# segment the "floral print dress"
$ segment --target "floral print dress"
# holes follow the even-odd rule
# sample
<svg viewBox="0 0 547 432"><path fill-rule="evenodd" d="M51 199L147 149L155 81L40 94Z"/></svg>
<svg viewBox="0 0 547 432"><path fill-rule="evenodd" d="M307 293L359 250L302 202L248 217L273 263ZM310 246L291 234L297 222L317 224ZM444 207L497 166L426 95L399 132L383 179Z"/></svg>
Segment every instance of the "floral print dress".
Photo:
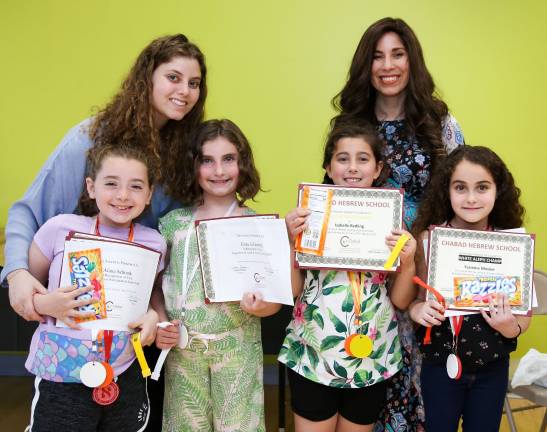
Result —
<svg viewBox="0 0 547 432"><path fill-rule="evenodd" d="M303 291L296 301L292 320L287 329L287 333L278 359L289 368L312 381L333 387L344 388L361 388L386 380L398 372L402 365L401 354L395 311L387 294L386 285L386 274L378 272L365 272L365 280L361 302L361 325L355 326L354 300L347 272L339 271L323 271L314 270L307 271ZM356 333L367 335L373 342L372 354L365 358L356 358L345 353L344 346L347 337Z"/></svg>
<svg viewBox="0 0 547 432"><path fill-rule="evenodd" d="M398 432L423 431L425 418L424 410L420 390L421 357L414 333L414 325L406 312L397 311L399 335L403 347L402 370L388 384L386 405L375 427L374 431ZM404 188L404 213L403 218L406 225L410 229L416 217L419 203L430 180L431 168L431 157L420 144L415 137L407 137L405 131L405 120L379 122L377 126L378 134L386 143L386 162L390 168L390 176L388 182L391 186ZM447 153L451 152L459 146L464 145L464 136L458 123L452 115L448 115L442 124L442 137Z"/></svg>

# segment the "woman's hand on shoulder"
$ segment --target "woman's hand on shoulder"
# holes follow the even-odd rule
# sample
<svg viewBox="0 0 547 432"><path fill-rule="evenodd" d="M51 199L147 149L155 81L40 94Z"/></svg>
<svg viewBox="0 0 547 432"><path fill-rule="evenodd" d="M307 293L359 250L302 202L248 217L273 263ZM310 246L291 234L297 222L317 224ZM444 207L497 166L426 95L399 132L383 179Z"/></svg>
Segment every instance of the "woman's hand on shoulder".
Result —
<svg viewBox="0 0 547 432"><path fill-rule="evenodd" d="M179 336L180 332L180 320L172 320L169 326L165 327L158 327L157 329L155 343L158 349L164 349L171 348L178 345Z"/></svg>
<svg viewBox="0 0 547 432"><path fill-rule="evenodd" d="M490 295L489 308L488 312L482 309L480 310L481 314L487 323L494 329L501 333L504 337L509 338L517 337L521 332L518 322L515 316L512 314L507 296L503 293L499 293Z"/></svg>
<svg viewBox="0 0 547 432"><path fill-rule="evenodd" d="M285 220L290 241L293 246L296 237L308 227L307 220L311 212L309 209L297 207L291 211L285 216Z"/></svg>
<svg viewBox="0 0 547 432"><path fill-rule="evenodd" d="M264 301L261 293L257 292L253 293L249 292L245 292L240 302L240 306L242 310L252 315L260 317L264 317L275 314L281 307L281 305L277 303L273 303Z"/></svg>
<svg viewBox="0 0 547 432"><path fill-rule="evenodd" d="M416 251L416 247L417 243L414 237L408 231L401 229L394 229L391 233L386 236L386 244L392 251L397 242L401 237L404 233L409 238L404 245L399 255L401 262L401 266L407 268L410 264L414 269L414 258Z"/></svg>
<svg viewBox="0 0 547 432"><path fill-rule="evenodd" d="M426 327L439 326L445 320L444 311L444 307L436 301L430 300L429 301L415 300L409 307L409 314L412 320L417 323Z"/></svg>

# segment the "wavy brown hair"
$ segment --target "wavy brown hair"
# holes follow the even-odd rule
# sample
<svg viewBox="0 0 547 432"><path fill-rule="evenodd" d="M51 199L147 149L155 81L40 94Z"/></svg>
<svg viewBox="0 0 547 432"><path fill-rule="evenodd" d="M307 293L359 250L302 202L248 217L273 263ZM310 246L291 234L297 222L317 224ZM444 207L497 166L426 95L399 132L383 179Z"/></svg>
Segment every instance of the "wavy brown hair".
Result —
<svg viewBox="0 0 547 432"><path fill-rule="evenodd" d="M344 138L362 138L371 147L376 163L384 163L378 178L373 182L373 186L380 186L384 184L387 179L390 170L385 162L384 152L385 154L385 143L379 138L375 128L370 124L366 123L362 122L339 122L330 132L325 145L323 162L322 166L325 170L330 164L334 155L338 141ZM332 180L325 171L322 184L333 184Z"/></svg>
<svg viewBox="0 0 547 432"><path fill-rule="evenodd" d="M152 187L156 182L155 171L149 168L154 164L151 160L149 152L142 148L129 143L123 142L115 145L111 144L107 144L90 148L87 153L86 174L86 178L88 177L95 181L104 161L108 157L120 157L131 160L136 160L144 164L147 169L147 175L149 186ZM79 213L85 216L96 216L99 212L96 201L89 196L84 179L84 186L79 200L78 207Z"/></svg>
<svg viewBox="0 0 547 432"><path fill-rule="evenodd" d="M347 81L343 89L332 100L332 105L340 113L331 120L331 127L350 118L363 119L374 124L378 122L375 113L375 107L377 92L371 82L372 76L371 72L375 52L378 42L385 33L394 32L399 36L407 52L409 63L409 80L407 85L404 106L406 125L406 132L408 136L415 136L431 157L433 168L437 159L447 156L442 140L442 122L448 114L448 106L437 96L433 79L426 66L421 46L413 30L401 19L387 17L373 23L364 33L355 52L348 74Z"/></svg>
<svg viewBox="0 0 547 432"><path fill-rule="evenodd" d="M412 230L417 236L431 225L438 225L451 220L455 214L450 201L450 184L452 176L458 164L464 160L481 166L489 172L496 185L496 200L493 208L488 217L489 225L496 229L510 229L522 226L525 210L520 203L520 189L516 186L512 175L505 164L494 151L488 148L480 146L460 146L447 157L434 173L419 208L418 215Z"/></svg>
<svg viewBox="0 0 547 432"><path fill-rule="evenodd" d="M205 143L214 140L219 137L223 137L234 145L238 153L238 163L239 173L236 191L240 205L243 205L246 200L253 199L261 189L259 174L255 166L252 151L248 140L238 126L228 119L212 119L201 124L190 144L184 169L187 175L187 183L182 185L178 193L174 197L186 205L199 205L203 203L203 192L199 184L199 172L203 155L202 150Z"/></svg>
<svg viewBox="0 0 547 432"><path fill-rule="evenodd" d="M204 56L197 46L189 41L182 33L154 39L139 55L117 94L107 106L98 112L90 129L90 136L97 146L128 142L146 149L157 161L151 168L157 173L160 184L164 185L168 194L173 196L181 183L181 167L189 137L203 120L205 99L207 95L206 77L207 73ZM159 131L154 125L153 115L154 111L151 100L152 90L152 76L157 67L177 57L195 59L198 63L201 71L200 92L199 98L192 110L179 121L169 120ZM159 170L159 161L161 161L161 174Z"/></svg>

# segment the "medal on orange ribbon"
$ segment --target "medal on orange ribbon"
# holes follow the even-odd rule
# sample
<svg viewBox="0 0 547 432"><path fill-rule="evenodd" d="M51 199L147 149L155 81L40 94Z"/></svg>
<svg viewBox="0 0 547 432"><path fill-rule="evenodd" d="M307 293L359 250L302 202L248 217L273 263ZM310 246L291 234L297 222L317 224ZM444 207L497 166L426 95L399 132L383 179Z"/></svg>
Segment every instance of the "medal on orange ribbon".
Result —
<svg viewBox="0 0 547 432"><path fill-rule="evenodd" d="M347 354L356 358L364 358L369 357L372 352L373 346L372 339L368 336L363 334L355 333L347 337L344 344L344 348ZM364 275L361 273L350 272L348 274L348 278L350 282L354 304L355 324L356 328L361 327L361 299L364 287Z"/></svg>

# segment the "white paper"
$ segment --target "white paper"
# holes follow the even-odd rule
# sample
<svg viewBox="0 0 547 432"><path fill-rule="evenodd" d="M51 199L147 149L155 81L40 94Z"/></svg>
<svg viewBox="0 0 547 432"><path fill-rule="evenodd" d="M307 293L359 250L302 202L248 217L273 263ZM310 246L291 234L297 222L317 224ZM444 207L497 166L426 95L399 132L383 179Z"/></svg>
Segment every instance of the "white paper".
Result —
<svg viewBox="0 0 547 432"><path fill-rule="evenodd" d="M93 249L100 249L101 253L106 304L107 318L79 323L80 327L90 329L129 331L127 324L135 320L147 312L150 298L161 254L157 251L126 242L93 240L93 236L85 235L86 238L73 238L66 241L63 259L63 264L59 286L70 286L71 282L68 261L68 253ZM62 321L57 321L56 326L61 327L67 327Z"/></svg>
<svg viewBox="0 0 547 432"><path fill-rule="evenodd" d="M243 217L201 221L197 227L200 257L206 295L212 302L239 301L245 292L260 292L265 301L293 305L293 300L290 275L290 248L284 220L256 217Z"/></svg>

